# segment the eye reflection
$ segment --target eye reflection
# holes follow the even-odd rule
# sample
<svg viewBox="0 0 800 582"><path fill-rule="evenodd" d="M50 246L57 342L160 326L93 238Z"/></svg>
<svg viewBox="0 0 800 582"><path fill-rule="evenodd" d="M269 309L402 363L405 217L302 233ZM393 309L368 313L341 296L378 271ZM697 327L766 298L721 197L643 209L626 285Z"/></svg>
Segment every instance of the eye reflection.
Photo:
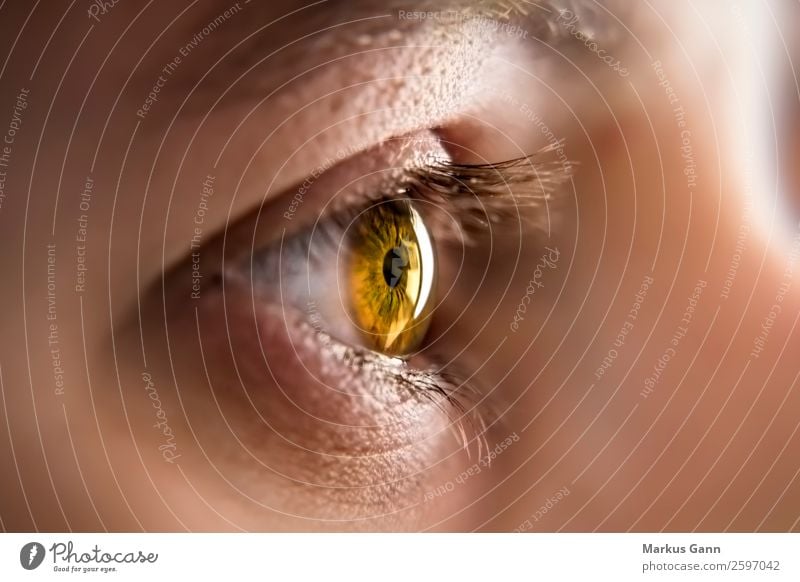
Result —
<svg viewBox="0 0 800 582"><path fill-rule="evenodd" d="M388 355L399 356L407 355L417 349L423 341L429 325L429 315L436 270L432 241L429 232L417 210L407 201L391 201L371 207L359 215L351 229L347 280L352 316L367 346Z"/></svg>

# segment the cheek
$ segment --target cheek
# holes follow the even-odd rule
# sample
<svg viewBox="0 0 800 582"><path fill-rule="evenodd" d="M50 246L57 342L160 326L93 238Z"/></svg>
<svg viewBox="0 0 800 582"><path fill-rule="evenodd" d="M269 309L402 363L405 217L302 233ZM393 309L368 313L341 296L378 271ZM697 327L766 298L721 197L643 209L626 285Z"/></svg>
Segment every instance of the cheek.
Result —
<svg viewBox="0 0 800 582"><path fill-rule="evenodd" d="M267 505L308 518L368 520L394 513L391 528L415 528L449 510L450 503L425 504L425 493L451 478L463 458L447 414L437 405L388 383L381 383L340 358L333 349L323 347L296 314L261 304L254 305L250 292L227 285L225 291L209 289L195 304L171 324L173 362L179 382L182 403L195 435L209 459L237 489Z"/></svg>

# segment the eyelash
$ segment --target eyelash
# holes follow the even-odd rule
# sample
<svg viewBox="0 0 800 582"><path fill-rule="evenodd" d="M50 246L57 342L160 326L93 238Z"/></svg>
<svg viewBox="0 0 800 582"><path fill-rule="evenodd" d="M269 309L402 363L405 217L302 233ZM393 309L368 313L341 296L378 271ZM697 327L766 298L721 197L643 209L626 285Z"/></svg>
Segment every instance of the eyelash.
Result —
<svg viewBox="0 0 800 582"><path fill-rule="evenodd" d="M375 194L359 195L357 201L346 197L334 202L328 215L338 226L347 225L366 206L403 197L422 202L444 212L440 214L458 218L456 224L433 220L432 229L438 240L460 240L471 243L492 224L501 224L511 221L519 221L522 227L546 230L550 217L550 204L566 182L572 178L576 164L567 160L552 159L564 148L563 140L547 146L532 154L497 163L477 164L461 164L443 160L404 170L397 180L393 193L380 191Z"/></svg>
<svg viewBox="0 0 800 582"><path fill-rule="evenodd" d="M416 197L444 208L448 213L459 218L459 228L469 241L471 237L483 231L492 223L498 224L510 221L521 220L524 226L542 226L542 220L549 212L549 204L559 190L572 177L574 166L571 162L551 159L554 154L563 148L563 141L549 145L533 154L497 163L481 164L460 164L449 162L441 162L409 171L407 178L407 186L412 198ZM544 212L529 212L532 210L544 210Z"/></svg>
<svg viewBox="0 0 800 582"><path fill-rule="evenodd" d="M326 249L339 244L343 233L357 216L369 206L386 201L406 198L443 211L438 215L455 217L458 221L428 220L434 239L472 242L491 225L516 220L527 226L541 226L544 219L549 220L549 204L562 185L572 177L572 163L549 159L564 144L558 143L527 156L492 164L460 164L442 161L404 170L392 187L372 194L345 197L335 200L313 228L281 241L281 251L307 257L310 264L324 264L324 258L315 254L312 238ZM454 370L452 364L443 367L427 356L428 370L423 370L406 362L334 339L313 322L313 307L308 306L304 315L304 332L312 336L326 357L333 358L337 366L343 366L357 374L368 375L373 386L389 386L398 391L404 391L414 398L425 399L437 406L452 420L451 424L466 451L475 442L479 459L486 442L487 418L493 416L474 381L468 374ZM276 272L277 262L272 252L253 265L263 273Z"/></svg>

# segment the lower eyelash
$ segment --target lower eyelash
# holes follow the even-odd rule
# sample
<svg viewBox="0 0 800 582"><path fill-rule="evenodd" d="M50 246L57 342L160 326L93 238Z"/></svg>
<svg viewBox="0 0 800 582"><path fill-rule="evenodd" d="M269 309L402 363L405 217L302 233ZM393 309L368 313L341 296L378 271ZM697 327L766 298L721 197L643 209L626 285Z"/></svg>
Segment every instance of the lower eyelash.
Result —
<svg viewBox="0 0 800 582"><path fill-rule="evenodd" d="M479 459L487 446L485 411L479 403L479 392L473 384L462 380L453 371L415 369L405 361L339 342L324 332L306 323L304 331L311 334L325 357L330 358L338 368L345 367L360 375L365 375L376 389L389 389L399 392L406 392L410 397L432 403L450 419L452 430L464 449L469 453L474 445Z"/></svg>

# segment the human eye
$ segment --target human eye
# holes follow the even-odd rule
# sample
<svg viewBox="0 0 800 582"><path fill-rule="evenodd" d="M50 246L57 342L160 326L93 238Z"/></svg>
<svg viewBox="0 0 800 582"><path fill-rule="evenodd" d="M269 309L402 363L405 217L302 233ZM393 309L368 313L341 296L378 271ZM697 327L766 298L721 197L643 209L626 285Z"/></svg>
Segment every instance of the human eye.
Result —
<svg viewBox="0 0 800 582"><path fill-rule="evenodd" d="M386 511L415 513L440 474L455 468L462 453L478 459L485 453L492 406L470 366L451 347L457 315L450 305L455 296L473 297L481 284L480 270L491 266L479 250L506 228L518 233L537 229L557 207L559 188L570 178L570 167L554 160L554 148L509 160L468 163L459 161L458 148L430 130L396 138L335 161L329 159L310 175L227 228L168 276L166 301L172 329L197 334L203 370L177 356L172 362L181 377L201 371L212 395L188 392L183 403L192 418L208 419L198 430L216 451L226 439L238 452L230 473L240 472L243 465L259 478L243 488L280 480L280 486L315 491L332 503L359 507L353 520L367 519ZM200 264L202 275L199 291L191 274Z"/></svg>
<svg viewBox="0 0 800 582"><path fill-rule="evenodd" d="M251 247L236 274L249 268L249 280L260 299L279 303L288 309L305 311L317 330L379 354L404 360L419 352L435 314L436 300L449 294L438 281L439 260L453 262L452 243L458 243L462 252L469 246L485 242L483 236L495 228L531 217L530 207L536 207L535 215L548 213L554 190L571 174L570 166L546 161L549 151L499 163L457 164L433 136L426 139L402 137L359 155L370 159L371 174L358 177L337 188L337 168L332 168L333 179L323 175L294 189L284 218L291 222L305 197L315 198L320 190L333 193L311 223L288 235L284 224L280 239L262 248ZM270 236L255 226L254 241ZM350 173L359 166L359 160L344 162ZM532 225L519 223L526 231Z"/></svg>
<svg viewBox="0 0 800 582"><path fill-rule="evenodd" d="M303 284L286 280L300 274L308 289L306 307L317 316L314 322L320 329L331 328L331 322L338 329L345 328L339 335L387 356L406 357L419 347L429 326L436 272L436 259L430 233L416 205L408 199L395 200L381 200L359 211L357 215L345 214L329 218L319 224L312 234L302 233L300 241L290 241L279 248L287 252L278 259L280 264L300 263L300 272L294 267L286 277L279 277L290 287L301 289ZM265 264L275 265L274 259L269 258ZM263 273L263 277L269 281L269 273Z"/></svg>

